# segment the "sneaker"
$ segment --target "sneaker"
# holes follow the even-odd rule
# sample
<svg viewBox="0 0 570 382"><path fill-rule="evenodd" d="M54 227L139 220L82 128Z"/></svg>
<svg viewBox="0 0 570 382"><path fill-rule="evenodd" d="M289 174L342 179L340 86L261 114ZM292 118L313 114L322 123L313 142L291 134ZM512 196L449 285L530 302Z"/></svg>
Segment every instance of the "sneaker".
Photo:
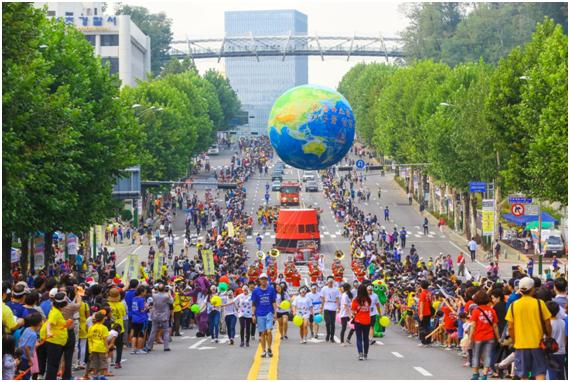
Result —
<svg viewBox="0 0 570 382"><path fill-rule="evenodd" d="M269 357L273 357L273 354L271 348L269 348L267 352L269 356Z"/></svg>
<svg viewBox="0 0 570 382"><path fill-rule="evenodd" d="M217 341L215 339L211 339L211 343L215 343Z"/></svg>
<svg viewBox="0 0 570 382"><path fill-rule="evenodd" d="M471 380L479 380L479 375L477 372L475 375L474 373L470 379Z"/></svg>
<svg viewBox="0 0 570 382"><path fill-rule="evenodd" d="M217 337L215 340L215 343L219 343L219 339Z"/></svg>
<svg viewBox="0 0 570 382"><path fill-rule="evenodd" d="M266 358L267 356L267 352L263 352L261 355L262 358Z"/></svg>
<svg viewBox="0 0 570 382"><path fill-rule="evenodd" d="M360 353L358 357L359 362L360 361L364 360L364 357L362 353Z"/></svg>
<svg viewBox="0 0 570 382"><path fill-rule="evenodd" d="M147 354L148 352L143 349L141 349L137 351L136 354Z"/></svg>
<svg viewBox="0 0 570 382"><path fill-rule="evenodd" d="M249 347L250 345L248 341L246 344L246 347Z"/></svg>
<svg viewBox="0 0 570 382"><path fill-rule="evenodd" d="M364 360L367 360L367 355L365 352L364 356Z"/></svg>
<svg viewBox="0 0 570 382"><path fill-rule="evenodd" d="M120 363L116 363L114 367L116 368L114 369L121 369L122 367Z"/></svg>
<svg viewBox="0 0 570 382"><path fill-rule="evenodd" d="M487 380L488 379L487 375L483 375L483 377L482 375L480 379L483 380Z"/></svg>
<svg viewBox="0 0 570 382"><path fill-rule="evenodd" d="M244 342L241 342L240 345L240 347L244 347Z"/></svg>
<svg viewBox="0 0 570 382"><path fill-rule="evenodd" d="M371 340L369 344L372 345L374 345L376 342L376 340Z"/></svg>
<svg viewBox="0 0 570 382"><path fill-rule="evenodd" d="M346 342L347 344L351 345L350 339L347 339Z"/></svg>
<svg viewBox="0 0 570 382"><path fill-rule="evenodd" d="M172 349L168 348L163 350L166 352L172 351L170 350Z"/></svg>
<svg viewBox="0 0 570 382"><path fill-rule="evenodd" d="M283 337L286 339L288 339L288 336L286 335Z"/></svg>
<svg viewBox="0 0 570 382"><path fill-rule="evenodd" d="M234 341L235 340L231 339L230 338L229 345L234 345Z"/></svg>

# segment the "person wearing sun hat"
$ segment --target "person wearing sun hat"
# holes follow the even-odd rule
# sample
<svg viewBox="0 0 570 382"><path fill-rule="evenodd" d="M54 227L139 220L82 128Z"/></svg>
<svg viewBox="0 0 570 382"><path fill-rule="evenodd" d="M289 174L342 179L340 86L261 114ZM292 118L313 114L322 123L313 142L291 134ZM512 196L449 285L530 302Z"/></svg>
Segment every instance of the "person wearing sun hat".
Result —
<svg viewBox="0 0 570 382"><path fill-rule="evenodd" d="M122 368L121 363L124 342L123 339L125 331L124 324L124 319L127 314L125 306L122 301L120 292L118 288L113 288L109 290L108 299L108 303L111 308L113 324L118 324L121 328L121 330L115 341L116 353L115 368L118 369Z"/></svg>
<svg viewBox="0 0 570 382"><path fill-rule="evenodd" d="M530 372L537 379L544 379L547 367L547 362L543 351L540 347L540 343L544 336L551 337L552 328L550 320L551 314L543 300L534 298L535 281L529 277L524 277L519 282L518 288L522 296L517 300L511 304L507 312L506 319L509 323L509 336L514 340L515 358L515 364L519 365L516 370L516 375L520 378L528 377Z"/></svg>

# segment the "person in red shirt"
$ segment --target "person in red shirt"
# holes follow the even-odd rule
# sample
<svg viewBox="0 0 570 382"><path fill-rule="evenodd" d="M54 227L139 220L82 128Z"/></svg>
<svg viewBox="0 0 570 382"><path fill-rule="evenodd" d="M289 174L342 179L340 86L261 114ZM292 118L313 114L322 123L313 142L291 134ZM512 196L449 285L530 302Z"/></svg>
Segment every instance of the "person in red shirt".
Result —
<svg viewBox="0 0 570 382"><path fill-rule="evenodd" d="M353 299L351 306L354 319L354 323L356 335L356 343L359 356L358 360L363 360L367 359L369 347L369 336L371 320L370 314L371 300L368 293L366 285L360 284L357 291L357 295L355 299Z"/></svg>
<svg viewBox="0 0 570 382"><path fill-rule="evenodd" d="M472 311L470 319L473 323L473 329L471 333L470 341L472 345L472 360L471 365L473 369L473 375L471 379L479 379L479 370L481 355L483 358L483 376L486 376L492 363L492 354L496 344L496 339L499 338L498 327L498 319L496 313L493 308L489 306L491 300L488 294L483 291L479 291L474 296L474 302L477 306Z"/></svg>
<svg viewBox="0 0 570 382"><path fill-rule="evenodd" d="M451 347L451 344L453 340L452 335L457 329L457 313L446 299L445 301L441 303L441 310L444 314L443 319L444 328L447 334L447 344L446 342L447 347Z"/></svg>
<svg viewBox="0 0 570 382"><path fill-rule="evenodd" d="M430 328L431 306L433 301L433 297L431 293L428 289L429 283L426 279L420 282L421 292L419 295L418 311L419 323L419 337L422 345L428 345L431 343L431 339L427 339L426 337L429 333Z"/></svg>
<svg viewBox="0 0 570 382"><path fill-rule="evenodd" d="M299 287L300 285L301 276L299 272L295 268L295 271L293 275L292 276L292 286L295 287Z"/></svg>

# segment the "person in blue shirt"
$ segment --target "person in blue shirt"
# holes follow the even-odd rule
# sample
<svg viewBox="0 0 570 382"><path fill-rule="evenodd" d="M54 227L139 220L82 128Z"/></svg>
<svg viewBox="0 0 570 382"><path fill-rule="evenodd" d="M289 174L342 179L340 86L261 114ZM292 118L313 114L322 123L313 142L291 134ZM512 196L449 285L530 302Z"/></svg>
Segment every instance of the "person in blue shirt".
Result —
<svg viewBox="0 0 570 382"><path fill-rule="evenodd" d="M532 258L529 258L529 260L527 264L527 272L529 276L530 277L531 277L532 279L533 275L534 262Z"/></svg>
<svg viewBox="0 0 570 382"><path fill-rule="evenodd" d="M405 247L407 235L407 231L406 230L403 226L399 233L400 237L401 248L404 249Z"/></svg>
<svg viewBox="0 0 570 382"><path fill-rule="evenodd" d="M31 369L30 371L38 337L38 333L42 325L43 320L41 314L38 312L34 312L25 317L25 325L26 327L19 339L18 344L18 348L22 349L22 354L18 368L20 373L26 372L22 379L27 380L31 379Z"/></svg>
<svg viewBox="0 0 570 382"><path fill-rule="evenodd" d="M22 284L18 284L13 287L11 295L12 297L11 301L7 302L6 305L8 305L12 311L14 315L18 318L24 318L24 309L23 305L25 296L25 288Z"/></svg>
<svg viewBox="0 0 570 382"><path fill-rule="evenodd" d="M260 335L260 343L263 351L261 357L272 357L273 355L271 347L272 341L272 334L273 324L276 319L277 304L276 303L276 293L273 287L268 285L268 278L267 274L263 273L259 276L259 286L255 288L252 294L253 313L252 322L257 325L258 331Z"/></svg>
<svg viewBox="0 0 570 382"><path fill-rule="evenodd" d="M146 354L146 351L142 349L144 345L145 325L148 320L148 310L145 303L146 287L142 285L136 289L136 296L132 299L132 303L128 305L130 308L130 316L129 320L133 333L132 339L133 351L131 354Z"/></svg>

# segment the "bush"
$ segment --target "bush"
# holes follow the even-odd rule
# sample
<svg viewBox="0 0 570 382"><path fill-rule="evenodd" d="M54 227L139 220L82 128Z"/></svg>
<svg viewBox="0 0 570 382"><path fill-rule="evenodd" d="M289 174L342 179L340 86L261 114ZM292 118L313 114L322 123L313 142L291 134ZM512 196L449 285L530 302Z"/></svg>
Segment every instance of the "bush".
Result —
<svg viewBox="0 0 570 382"><path fill-rule="evenodd" d="M120 214L121 220L125 222L130 221L131 221L133 217L132 212L128 209L123 209Z"/></svg>

